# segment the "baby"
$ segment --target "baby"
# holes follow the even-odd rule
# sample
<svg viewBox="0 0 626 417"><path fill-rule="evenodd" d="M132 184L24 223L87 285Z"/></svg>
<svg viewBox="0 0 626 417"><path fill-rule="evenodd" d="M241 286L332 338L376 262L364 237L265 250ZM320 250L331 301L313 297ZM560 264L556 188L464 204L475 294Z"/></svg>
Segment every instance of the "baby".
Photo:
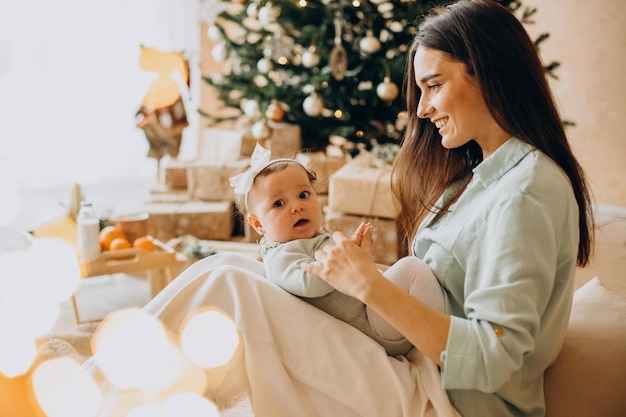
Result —
<svg viewBox="0 0 626 417"><path fill-rule="evenodd" d="M315 262L314 253L329 244L335 244L330 234L323 229L323 215L322 208L314 188L315 174L293 159L270 159L270 152L257 144L249 170L230 179L231 186L240 198L237 203L239 210L254 229L263 236L260 242L259 253L263 259L267 278L285 290L360 330L383 346L388 354L393 356L406 354L412 347L411 343L374 311L358 300L336 290L318 276L303 271L299 266L303 261ZM431 307L443 311L443 295L439 284L427 265L415 257L406 257L401 259L384 272L385 277ZM350 239L361 247L370 250L373 243L371 223L361 223Z"/></svg>

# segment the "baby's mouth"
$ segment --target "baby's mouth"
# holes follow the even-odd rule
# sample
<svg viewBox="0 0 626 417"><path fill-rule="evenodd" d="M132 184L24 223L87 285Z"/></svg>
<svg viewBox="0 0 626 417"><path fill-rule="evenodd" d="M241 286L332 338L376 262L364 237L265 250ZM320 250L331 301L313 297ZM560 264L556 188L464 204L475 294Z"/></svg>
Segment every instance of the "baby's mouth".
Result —
<svg viewBox="0 0 626 417"><path fill-rule="evenodd" d="M309 221L310 220L304 219L299 219L294 225L294 227L297 227L306 225Z"/></svg>

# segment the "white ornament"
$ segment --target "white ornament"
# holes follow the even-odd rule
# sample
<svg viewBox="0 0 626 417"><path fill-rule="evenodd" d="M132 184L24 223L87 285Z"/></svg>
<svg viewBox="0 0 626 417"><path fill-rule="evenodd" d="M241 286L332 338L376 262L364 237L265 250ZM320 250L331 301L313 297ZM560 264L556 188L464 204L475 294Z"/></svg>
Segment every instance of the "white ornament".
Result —
<svg viewBox="0 0 626 417"><path fill-rule="evenodd" d="M322 113L324 106L322 99L316 94L312 94L306 98L303 102L303 109L306 114L311 117L317 117Z"/></svg>
<svg viewBox="0 0 626 417"><path fill-rule="evenodd" d="M253 81L256 87L257 86L259 88L263 88L267 86L269 83L269 81L264 75L258 74L254 76Z"/></svg>
<svg viewBox="0 0 626 417"><path fill-rule="evenodd" d="M243 111L246 116L250 119L252 120L257 119L260 115L259 105L257 101L251 99L246 101L244 105Z"/></svg>
<svg viewBox="0 0 626 417"><path fill-rule="evenodd" d="M279 14L277 9L270 3L268 3L259 10L258 14L258 18L259 22L265 25L270 24L275 22Z"/></svg>
<svg viewBox="0 0 626 417"><path fill-rule="evenodd" d="M394 21L390 23L389 22L388 26L390 30L394 32L399 33L403 31L405 27L401 22L397 21Z"/></svg>
<svg viewBox="0 0 626 417"><path fill-rule="evenodd" d="M387 14L392 12L394 8L394 5L390 2L385 2L387 3L382 3L377 6L379 13L383 14Z"/></svg>
<svg viewBox="0 0 626 417"><path fill-rule="evenodd" d="M247 16L251 17L256 19L258 16L258 4L255 2L253 2L247 7L246 12Z"/></svg>
<svg viewBox="0 0 626 417"><path fill-rule="evenodd" d="M373 31L368 30L366 36L360 40L359 44L359 48L364 52L368 54L372 54L376 52L381 49L381 44L378 38L374 36Z"/></svg>
<svg viewBox="0 0 626 417"><path fill-rule="evenodd" d="M267 74L269 71L273 69L273 64L271 60L265 57L265 58L260 59L257 63L257 70L263 74Z"/></svg>
<svg viewBox="0 0 626 417"><path fill-rule="evenodd" d="M389 77L385 77L383 82L377 86L376 91L378 97L385 101L391 101L395 99L398 95L399 91L398 86L389 79Z"/></svg>
<svg viewBox="0 0 626 417"><path fill-rule="evenodd" d="M314 47L310 47L309 49L305 51L302 55L302 65L307 68L312 68L317 66L320 62L320 55L317 53L317 49Z"/></svg>
<svg viewBox="0 0 626 417"><path fill-rule="evenodd" d="M217 62L221 62L225 61L228 56L228 53L225 42L218 42L213 48L211 52L212 58Z"/></svg>
<svg viewBox="0 0 626 417"><path fill-rule="evenodd" d="M216 42L221 40L222 39L222 35L219 29L216 25L212 25L207 29L207 34L208 38Z"/></svg>
<svg viewBox="0 0 626 417"><path fill-rule="evenodd" d="M271 130L270 128L264 120L262 120L257 122L252 126L251 131L253 137L258 140L263 140L269 138L271 134Z"/></svg>

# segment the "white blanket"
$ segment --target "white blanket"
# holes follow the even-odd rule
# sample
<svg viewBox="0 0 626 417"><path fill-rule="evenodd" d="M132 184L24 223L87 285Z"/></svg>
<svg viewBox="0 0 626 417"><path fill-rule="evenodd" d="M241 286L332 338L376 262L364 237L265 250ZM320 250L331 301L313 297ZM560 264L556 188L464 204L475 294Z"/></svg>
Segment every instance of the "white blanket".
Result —
<svg viewBox="0 0 626 417"><path fill-rule="evenodd" d="M389 358L382 347L360 332L282 290L264 278L263 264L249 257L236 254L224 253L205 258L188 268L145 307L145 311L155 315L172 331L176 331L188 314L201 307L214 306L230 315L240 333L243 346L238 355L223 369L210 372L214 389L206 395L218 403L226 403L243 394L248 393L255 417L333 417L366 416L377 417L460 416L449 402L435 364L415 349L407 357Z"/></svg>

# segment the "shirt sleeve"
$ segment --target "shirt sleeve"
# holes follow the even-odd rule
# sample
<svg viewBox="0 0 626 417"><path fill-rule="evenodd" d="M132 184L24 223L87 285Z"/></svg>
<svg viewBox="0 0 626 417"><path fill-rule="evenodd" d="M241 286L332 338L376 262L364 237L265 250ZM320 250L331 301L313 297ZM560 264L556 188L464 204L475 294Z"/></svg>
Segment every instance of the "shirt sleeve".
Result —
<svg viewBox="0 0 626 417"><path fill-rule="evenodd" d="M485 392L495 392L511 379L512 375L522 367L525 355L534 350L535 336L539 330L543 313L549 301L555 278L557 253L557 233L552 216L540 203L531 196L521 193L500 202L476 225L476 233L469 233L472 237L482 234L483 238L468 242L457 242L466 248L467 262L464 289L465 295L464 312L466 317L452 317L446 349L440 357L444 365L442 375L443 386L447 389L475 389Z"/></svg>
<svg viewBox="0 0 626 417"><path fill-rule="evenodd" d="M276 248L269 251L264 260L266 270L267 278L282 288L291 293L298 296L310 298L321 297L335 290L332 286L316 275L303 271L299 265L303 262L315 262L313 256L309 255L301 242L295 241L285 244L281 244Z"/></svg>

